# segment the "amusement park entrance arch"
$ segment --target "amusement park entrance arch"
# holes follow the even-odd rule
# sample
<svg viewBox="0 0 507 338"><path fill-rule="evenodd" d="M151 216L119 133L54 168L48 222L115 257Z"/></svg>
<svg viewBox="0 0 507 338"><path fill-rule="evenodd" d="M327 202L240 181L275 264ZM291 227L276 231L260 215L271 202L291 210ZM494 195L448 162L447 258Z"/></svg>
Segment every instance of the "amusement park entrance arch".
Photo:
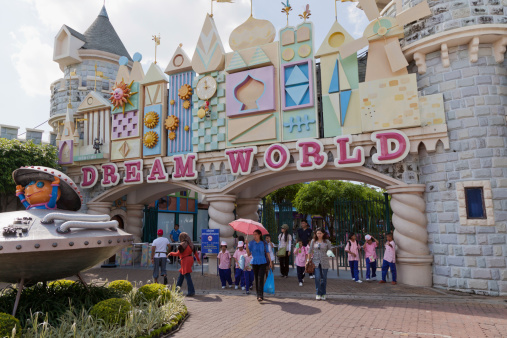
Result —
<svg viewBox="0 0 507 338"><path fill-rule="evenodd" d="M126 195L126 216L125 229L140 240L142 236L143 206L156 199L178 191L189 189L205 196L205 202L209 203L209 228L220 230L221 240L228 242L231 248L234 241L232 228L227 225L237 217L253 219L258 219L258 207L262 197L279 188L296 183L320 180L342 180L362 182L384 188L391 197L392 219L397 247L400 281L406 284L432 286L432 271L431 266L433 259L429 251L424 195L425 185L416 184L417 178L406 174L411 169L417 177L417 157L409 154L396 164L377 165L372 163L370 154L375 154L375 143L361 142L367 158L362 166L337 168L334 161L339 155L332 139L318 139L323 145L322 152L326 154L326 161L316 170L300 170L298 164L301 154L295 142L284 144L291 156L283 170L274 171L265 164L264 154L270 146L259 146L256 153L252 155L252 161L249 173L234 175L226 155L227 150L200 154L194 161L195 177L191 180L176 180L168 178L165 182L147 183L146 178L150 177L155 162L160 160L168 176L176 171L174 157L147 159L140 163L143 180L137 184L119 183L115 186L103 186L98 184L85 190L86 209L88 213L110 213L112 202ZM435 149L438 139L425 140L415 139L410 148L410 154L417 154L419 146L422 142L427 150ZM83 167L71 167L68 174L83 185ZM126 163L115 163L118 177L126 178ZM397 167L405 169L397 172L390 169ZM100 170L100 166L95 166L96 171Z"/></svg>

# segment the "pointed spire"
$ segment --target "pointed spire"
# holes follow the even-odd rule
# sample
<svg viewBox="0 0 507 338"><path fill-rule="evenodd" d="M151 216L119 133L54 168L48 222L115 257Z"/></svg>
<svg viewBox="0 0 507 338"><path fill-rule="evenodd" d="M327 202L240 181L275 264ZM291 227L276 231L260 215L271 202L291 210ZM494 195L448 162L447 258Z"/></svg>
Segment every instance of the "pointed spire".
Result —
<svg viewBox="0 0 507 338"><path fill-rule="evenodd" d="M108 15L104 4L103 6L100 13L99 12L99 16L102 16L108 18Z"/></svg>

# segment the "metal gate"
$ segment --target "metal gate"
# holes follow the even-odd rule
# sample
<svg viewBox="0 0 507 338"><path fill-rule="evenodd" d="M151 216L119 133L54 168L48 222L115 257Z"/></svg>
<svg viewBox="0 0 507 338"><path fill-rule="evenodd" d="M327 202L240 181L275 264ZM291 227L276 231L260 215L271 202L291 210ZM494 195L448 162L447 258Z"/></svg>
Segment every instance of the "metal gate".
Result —
<svg viewBox="0 0 507 338"><path fill-rule="evenodd" d="M291 202L286 202L276 203L264 197L261 210L261 222L266 228L272 236L272 241L276 244L278 244L278 240L277 236L281 231L281 226L286 223L289 227L289 233L293 234L294 220L294 211L293 206Z"/></svg>
<svg viewBox="0 0 507 338"><path fill-rule="evenodd" d="M336 259L338 267L348 267L348 260L347 255L344 250L350 235L355 232L359 244L363 245L365 241L365 235L369 234L379 241L377 252L378 260L382 261L384 253L385 238L387 233L391 232L391 224L392 212L389 205L389 196L385 192L384 199L361 200L357 201L339 200L335 201L335 215L332 238L335 246L337 255ZM362 267L365 266L364 255L360 252L360 270L362 275Z"/></svg>
<svg viewBox="0 0 507 338"><path fill-rule="evenodd" d="M144 210L143 242L147 242L151 243L157 238L158 216L158 212L157 208L147 206Z"/></svg>

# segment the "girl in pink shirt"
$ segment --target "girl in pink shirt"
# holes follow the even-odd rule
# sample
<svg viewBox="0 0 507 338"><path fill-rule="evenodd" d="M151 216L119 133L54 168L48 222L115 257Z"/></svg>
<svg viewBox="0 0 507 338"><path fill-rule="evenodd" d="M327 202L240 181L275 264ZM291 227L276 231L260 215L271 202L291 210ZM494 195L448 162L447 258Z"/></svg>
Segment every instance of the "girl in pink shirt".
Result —
<svg viewBox="0 0 507 338"><path fill-rule="evenodd" d="M222 285L222 289L226 288L226 283L228 283L230 288L232 287L231 270L231 256L227 249L227 244L224 240L221 243L221 251L218 255L219 269L219 274Z"/></svg>
<svg viewBox="0 0 507 338"><path fill-rule="evenodd" d="M391 233L386 235L386 240L384 256L382 268L382 281L379 283L386 283L386 279L388 270L391 269L392 280L391 284L396 285L397 283L397 276L396 267L395 260L396 262L395 252L396 246Z"/></svg>
<svg viewBox="0 0 507 338"><path fill-rule="evenodd" d="M244 242L239 240L238 244L237 249L234 254L233 257L235 261L235 289L238 289L238 285L241 285L242 290L245 290L244 278L243 274L243 270L240 268L239 263L241 256L246 255L246 250L244 250Z"/></svg>
<svg viewBox="0 0 507 338"><path fill-rule="evenodd" d="M358 268L359 258L359 250L360 246L358 244L356 240L356 236L354 233L350 235L349 239L345 248L345 252L349 253L348 254L348 259L352 277L353 280L359 283L363 283L362 282L359 278L359 272Z"/></svg>
<svg viewBox="0 0 507 338"><path fill-rule="evenodd" d="M376 281L376 274L377 264L376 259L377 261L376 249L378 246L378 241L370 235L365 235L366 242L363 247L365 253L366 269L366 281L370 281L370 269L371 271L371 279Z"/></svg>
<svg viewBox="0 0 507 338"><path fill-rule="evenodd" d="M294 251L295 263L297 269L297 273L299 284L299 286L303 286L305 274L305 271L306 257L308 253L308 248L303 246L303 243L301 239L300 239L297 244Z"/></svg>

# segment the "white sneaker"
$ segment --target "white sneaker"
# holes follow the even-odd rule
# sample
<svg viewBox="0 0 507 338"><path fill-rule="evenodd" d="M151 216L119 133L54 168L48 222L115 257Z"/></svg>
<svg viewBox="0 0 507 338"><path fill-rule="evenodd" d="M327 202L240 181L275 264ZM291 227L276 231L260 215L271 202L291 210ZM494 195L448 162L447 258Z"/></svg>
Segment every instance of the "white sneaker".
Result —
<svg viewBox="0 0 507 338"><path fill-rule="evenodd" d="M358 283L362 283L362 281L360 280L355 281Z"/></svg>
<svg viewBox="0 0 507 338"><path fill-rule="evenodd" d="M355 281L355 278L352 278L353 281Z"/></svg>
<svg viewBox="0 0 507 338"><path fill-rule="evenodd" d="M245 289L245 287L240 288L244 291Z"/></svg>
<svg viewBox="0 0 507 338"><path fill-rule="evenodd" d="M310 279L315 279L315 275L311 275L313 276L310 276Z"/></svg>
<svg viewBox="0 0 507 338"><path fill-rule="evenodd" d="M232 285L229 285L229 288L232 288Z"/></svg>
<svg viewBox="0 0 507 338"><path fill-rule="evenodd" d="M321 300L322 298L320 295L316 295L316 300Z"/></svg>
<svg viewBox="0 0 507 338"><path fill-rule="evenodd" d="M366 278L366 281L370 281L370 279L368 278Z"/></svg>
<svg viewBox="0 0 507 338"><path fill-rule="evenodd" d="M302 281L301 283L300 281L299 286L302 287L303 285Z"/></svg>
<svg viewBox="0 0 507 338"><path fill-rule="evenodd" d="M322 295L321 298L321 300L326 300L326 295Z"/></svg>
<svg viewBox="0 0 507 338"><path fill-rule="evenodd" d="M225 286L222 286L222 289L225 289Z"/></svg>
<svg viewBox="0 0 507 338"><path fill-rule="evenodd" d="M236 284L235 287L236 291L238 288L238 286Z"/></svg>

